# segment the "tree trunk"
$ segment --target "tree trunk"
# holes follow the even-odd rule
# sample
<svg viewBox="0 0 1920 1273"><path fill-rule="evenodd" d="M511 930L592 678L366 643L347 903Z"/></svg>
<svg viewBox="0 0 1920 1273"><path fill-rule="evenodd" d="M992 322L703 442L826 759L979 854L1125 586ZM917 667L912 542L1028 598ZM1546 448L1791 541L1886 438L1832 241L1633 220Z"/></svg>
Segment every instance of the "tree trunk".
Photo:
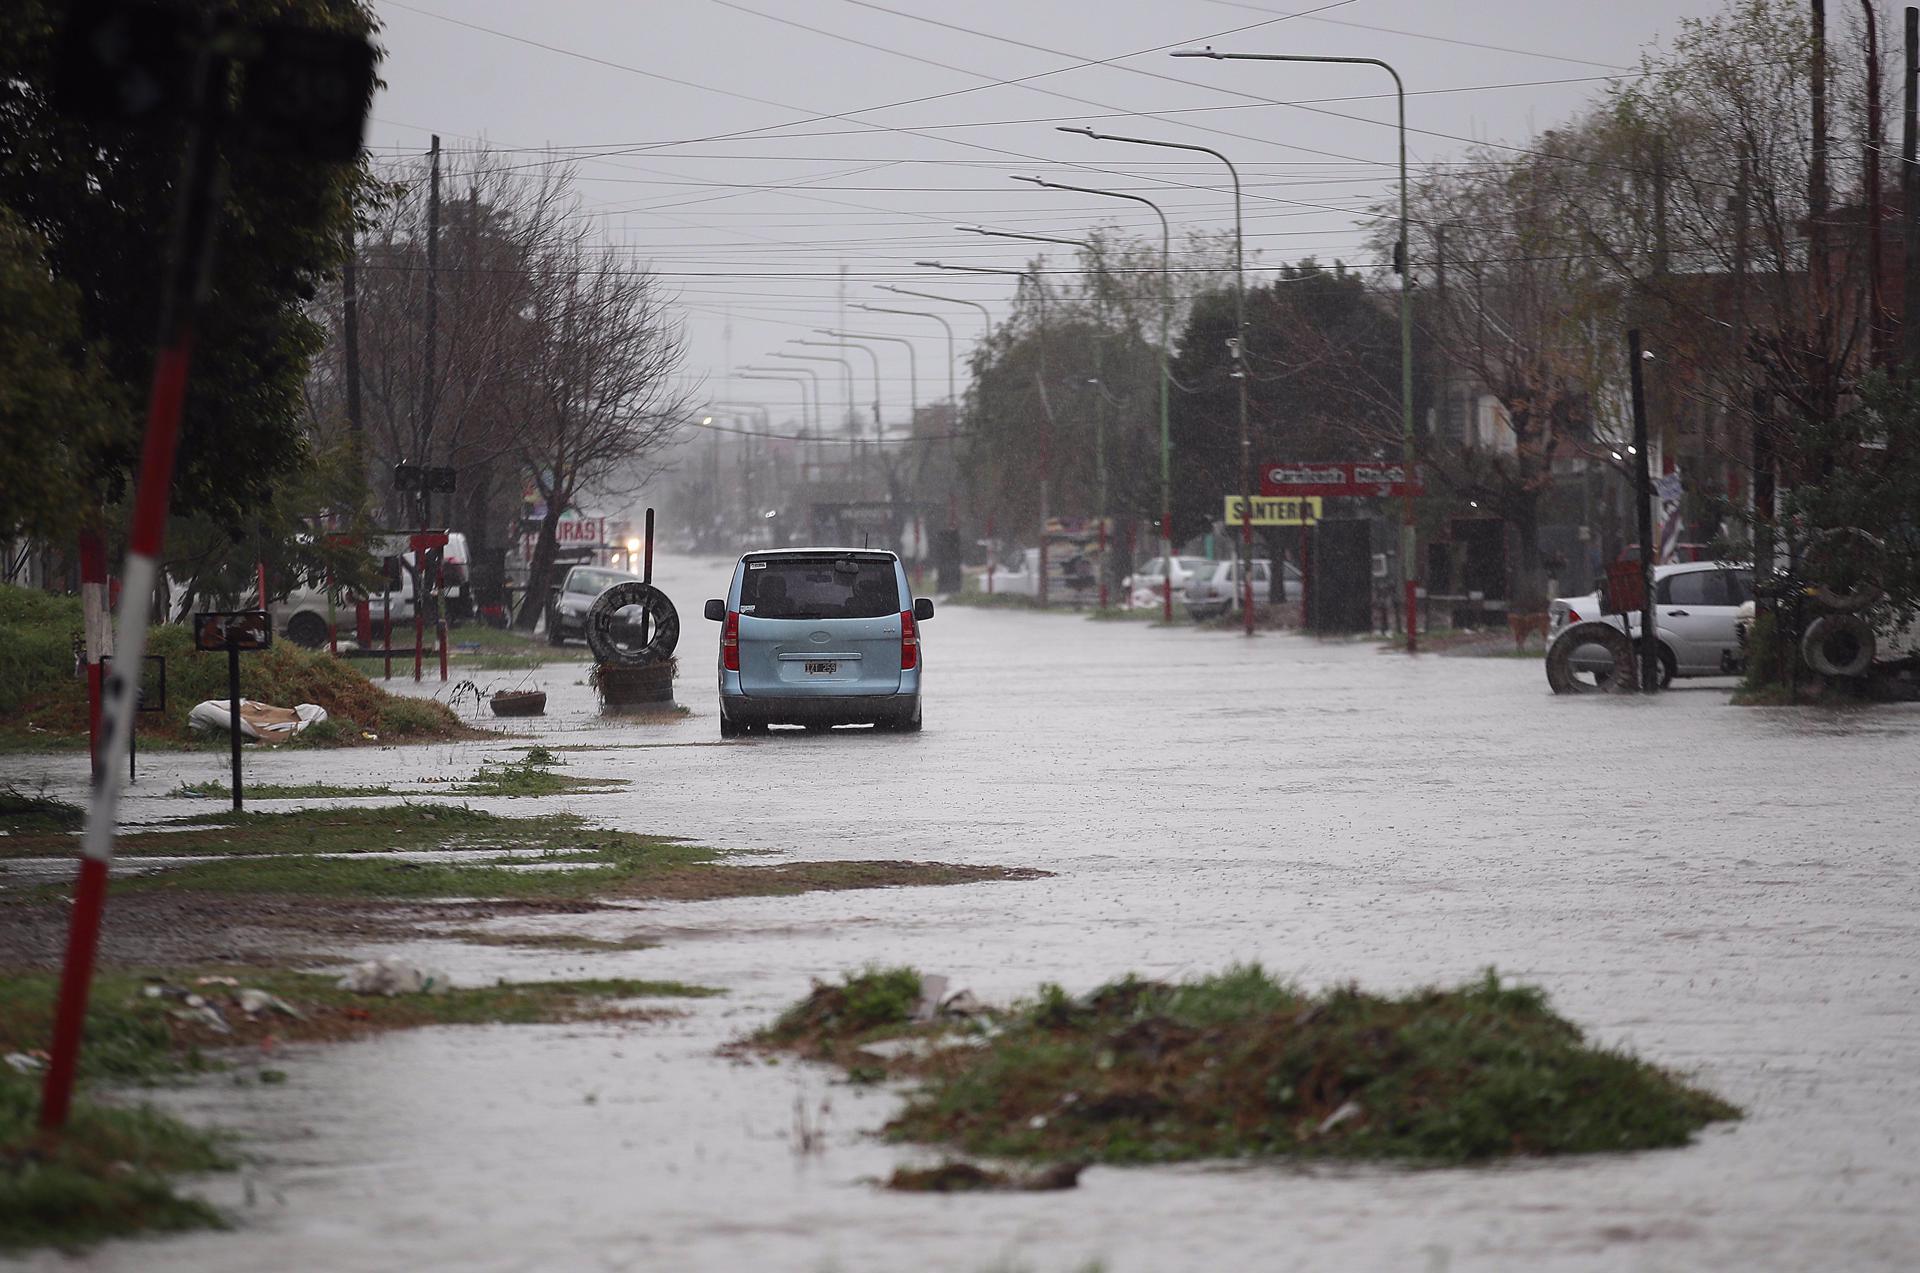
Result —
<svg viewBox="0 0 1920 1273"><path fill-rule="evenodd" d="M545 514L542 519L528 575L527 589L514 620L516 630L531 632L540 616L545 612L557 549L557 525L563 503L556 498L548 500Z"/></svg>
<svg viewBox="0 0 1920 1273"><path fill-rule="evenodd" d="M1509 555L1509 613L1542 613L1546 608L1546 579L1539 546L1539 491L1530 489L1513 493L1508 503L1507 516Z"/></svg>

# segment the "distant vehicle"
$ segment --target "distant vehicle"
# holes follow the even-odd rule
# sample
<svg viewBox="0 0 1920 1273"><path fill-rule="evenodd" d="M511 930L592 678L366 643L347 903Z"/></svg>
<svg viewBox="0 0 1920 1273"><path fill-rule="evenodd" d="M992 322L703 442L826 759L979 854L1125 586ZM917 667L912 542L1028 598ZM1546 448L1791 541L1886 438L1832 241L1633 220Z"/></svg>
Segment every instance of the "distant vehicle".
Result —
<svg viewBox="0 0 1920 1273"><path fill-rule="evenodd" d="M721 737L731 738L776 724L798 724L817 731L841 724L871 724L882 730L918 732L922 725L920 624L934 616L932 600L912 598L909 581L897 555L886 551L818 547L748 552L738 560L725 598L706 602L705 616L722 624L718 671Z"/></svg>
<svg viewBox="0 0 1920 1273"><path fill-rule="evenodd" d="M342 590L329 591L324 575L308 579L268 607L276 631L295 644L314 650L328 645L330 632L350 640L358 633L357 608L361 600L369 602L369 618L377 630L383 615L397 625L403 620L410 624L414 615L415 580L407 534L378 535L367 547L378 558L385 589L363 598Z"/></svg>
<svg viewBox="0 0 1920 1273"><path fill-rule="evenodd" d="M1184 592L1188 614L1197 621L1213 618L1239 610L1244 592L1240 585L1237 558L1217 563L1211 575L1189 582ZM1272 604L1272 564L1268 559L1254 558L1251 573L1255 609ZM1285 600L1288 594L1298 595L1300 575L1296 566L1285 563L1280 600Z"/></svg>
<svg viewBox="0 0 1920 1273"><path fill-rule="evenodd" d="M1677 563L1653 567L1655 614L1662 687L1675 678L1732 675L1740 671L1744 657L1737 624L1742 609L1753 597L1752 569L1744 564L1711 561ZM1637 639L1641 629L1641 614L1602 614L1600 590L1582 596L1554 599L1549 606L1549 645L1567 626L1586 621L1603 621ZM1573 651L1572 668L1600 679L1611 674L1612 662L1597 644Z"/></svg>
<svg viewBox="0 0 1920 1273"><path fill-rule="evenodd" d="M1135 605L1156 604L1161 600L1168 572L1164 564L1167 559L1154 557L1135 569L1128 583ZM1210 577L1219 564L1205 557L1177 557L1172 558L1172 590L1174 603L1183 603L1187 586L1194 580Z"/></svg>
<svg viewBox="0 0 1920 1273"><path fill-rule="evenodd" d="M594 566L574 566L567 571L560 584L553 589L546 616L546 633L549 644L562 647L568 639L585 640L585 619L601 592L619 583L640 581L640 576L629 572Z"/></svg>
<svg viewBox="0 0 1920 1273"><path fill-rule="evenodd" d="M470 553L467 538L463 532L450 531L443 554L442 581L448 617L453 620L468 620L473 618L475 613L470 574Z"/></svg>
<svg viewBox="0 0 1920 1273"><path fill-rule="evenodd" d="M1094 559L1068 545L1056 545L1050 550L1047 564L1048 604L1068 604L1098 600L1098 565ZM1024 548L1011 563L996 563L991 580L993 594L1037 596L1039 581L1039 548ZM980 591L986 591L989 582L986 570L982 567L976 573Z"/></svg>

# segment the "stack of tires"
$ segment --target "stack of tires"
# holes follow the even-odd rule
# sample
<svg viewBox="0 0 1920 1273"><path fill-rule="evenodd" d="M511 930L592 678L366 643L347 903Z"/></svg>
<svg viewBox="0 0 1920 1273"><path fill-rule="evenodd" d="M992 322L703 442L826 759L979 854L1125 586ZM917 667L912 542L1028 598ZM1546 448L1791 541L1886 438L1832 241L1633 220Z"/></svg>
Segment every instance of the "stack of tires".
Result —
<svg viewBox="0 0 1920 1273"><path fill-rule="evenodd" d="M674 654L681 629L676 609L663 592L649 584L635 581L613 585L597 597L584 622L584 635L597 663L592 678L605 711L616 711L670 704L677 663Z"/></svg>

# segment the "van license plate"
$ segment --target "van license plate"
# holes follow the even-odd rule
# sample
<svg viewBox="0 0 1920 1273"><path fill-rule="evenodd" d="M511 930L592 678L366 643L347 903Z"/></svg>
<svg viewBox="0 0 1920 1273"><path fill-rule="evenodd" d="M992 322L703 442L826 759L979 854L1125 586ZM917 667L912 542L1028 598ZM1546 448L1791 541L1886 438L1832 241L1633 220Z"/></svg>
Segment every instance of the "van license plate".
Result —
<svg viewBox="0 0 1920 1273"><path fill-rule="evenodd" d="M833 675L837 673L838 665L837 661L810 661L805 664L805 670L807 675Z"/></svg>

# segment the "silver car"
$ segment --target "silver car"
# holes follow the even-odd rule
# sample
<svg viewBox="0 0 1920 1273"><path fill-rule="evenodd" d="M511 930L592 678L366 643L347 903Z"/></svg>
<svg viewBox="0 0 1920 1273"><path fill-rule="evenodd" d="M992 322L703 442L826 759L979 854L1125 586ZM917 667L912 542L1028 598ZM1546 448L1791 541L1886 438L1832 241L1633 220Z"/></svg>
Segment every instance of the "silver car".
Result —
<svg viewBox="0 0 1920 1273"><path fill-rule="evenodd" d="M1742 606L1753 598L1753 572L1746 563L1703 561L1654 566L1653 573L1659 682L1663 687L1675 678L1735 675L1745 660L1736 627ZM1639 611L1624 616L1604 613L1599 590L1583 596L1556 598L1549 603L1549 645L1569 626L1588 621L1603 621L1638 640L1642 620ZM1570 653L1572 669L1602 680L1611 673L1612 662L1600 645L1585 644Z"/></svg>
<svg viewBox="0 0 1920 1273"><path fill-rule="evenodd" d="M1190 616L1198 622L1239 610L1242 600L1237 559L1228 559L1218 563L1211 575L1189 582L1185 589L1185 602ZM1267 559L1255 558L1251 564L1254 607L1258 611L1273 603L1272 563ZM1279 600L1285 600L1290 592L1297 595L1300 577L1298 569L1286 562Z"/></svg>
<svg viewBox="0 0 1920 1273"><path fill-rule="evenodd" d="M922 725L921 689L923 668L918 625L933 616L933 602L914 598L900 561L892 552L825 547L748 552L737 562L726 597L706 602L705 617L722 623L718 677L722 738L763 731L772 724L796 724L820 731L841 724L871 724L883 730L918 732Z"/></svg>

